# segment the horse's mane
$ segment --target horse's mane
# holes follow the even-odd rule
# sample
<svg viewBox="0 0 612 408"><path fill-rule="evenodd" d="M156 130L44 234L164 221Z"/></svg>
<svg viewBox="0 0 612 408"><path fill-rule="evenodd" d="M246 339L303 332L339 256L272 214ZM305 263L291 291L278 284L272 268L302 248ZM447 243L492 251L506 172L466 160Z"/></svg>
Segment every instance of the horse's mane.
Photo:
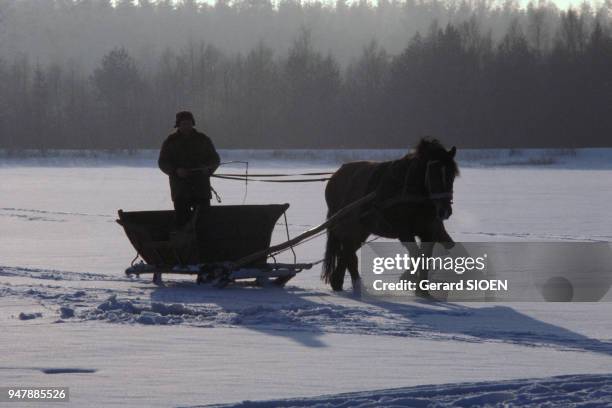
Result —
<svg viewBox="0 0 612 408"><path fill-rule="evenodd" d="M454 158L449 158L448 152L439 140L434 138L421 138L415 148L406 155L405 155L403 159L443 160L448 163L456 176L459 174L459 168Z"/></svg>

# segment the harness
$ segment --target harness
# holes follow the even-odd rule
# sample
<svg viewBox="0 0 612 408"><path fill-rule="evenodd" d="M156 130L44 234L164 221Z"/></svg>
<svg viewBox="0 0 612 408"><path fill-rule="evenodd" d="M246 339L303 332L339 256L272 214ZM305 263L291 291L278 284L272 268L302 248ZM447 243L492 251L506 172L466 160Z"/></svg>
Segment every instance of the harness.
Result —
<svg viewBox="0 0 612 408"><path fill-rule="evenodd" d="M364 210L360 218L363 219L373 215L376 225L384 230L392 230L393 226L386 218L384 211L399 204L405 204L417 206L437 200L447 199L452 200L453 196L452 186L447 186L446 168L440 160L431 160L426 163L424 186L425 192L414 191L415 184L410 182L412 173L409 166L406 170L403 176L400 193L389 198L375 197L372 201L370 208ZM393 174L392 164L383 173L377 181L374 190L380 188L381 184L385 182L385 177L392 177L396 180L399 179L398 175ZM378 191L376 195L381 194Z"/></svg>
<svg viewBox="0 0 612 408"><path fill-rule="evenodd" d="M430 201L445 199L453 200L453 190L447 186L446 168L440 160L431 160L427 162L424 179L425 193L409 191L411 185L410 180L411 172L409 167L405 172L400 194L394 197L386 199L377 206L383 209L402 203L424 203Z"/></svg>

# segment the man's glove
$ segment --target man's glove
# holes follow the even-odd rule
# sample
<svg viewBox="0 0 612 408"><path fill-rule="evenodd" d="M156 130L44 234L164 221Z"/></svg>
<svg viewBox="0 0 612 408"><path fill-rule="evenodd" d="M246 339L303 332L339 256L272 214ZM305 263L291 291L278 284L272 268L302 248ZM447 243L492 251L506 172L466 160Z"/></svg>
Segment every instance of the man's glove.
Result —
<svg viewBox="0 0 612 408"><path fill-rule="evenodd" d="M185 178L189 176L192 172L192 170L183 168L177 168L176 171L177 176L181 178Z"/></svg>

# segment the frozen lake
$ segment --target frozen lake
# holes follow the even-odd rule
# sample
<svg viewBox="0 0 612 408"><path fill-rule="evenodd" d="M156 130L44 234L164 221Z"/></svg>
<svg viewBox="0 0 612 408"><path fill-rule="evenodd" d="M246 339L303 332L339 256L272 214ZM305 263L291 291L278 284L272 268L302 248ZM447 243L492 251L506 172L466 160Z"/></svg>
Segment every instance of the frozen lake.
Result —
<svg viewBox="0 0 612 408"><path fill-rule="evenodd" d="M0 227L3 232L0 238L3 265L78 271L121 274L135 253L115 221L117 210L152 210L172 208L166 176L154 167L114 167L0 167L0 175L3 181L0 185ZM612 170L580 170L510 167L465 168L455 184L454 216L447 222L447 228L455 240L480 241L525 239L530 240L612 240L612 222L608 212L612 197ZM250 182L246 194L246 204L291 203L288 213L291 234L295 235L325 220L326 209L323 194L325 183L278 184ZM223 199L223 204L242 204L245 196L245 183L215 178L213 185ZM299 258L305 261L321 259L324 243L322 239L298 248ZM331 171L332 167L287 167L279 162L273 170L288 173L310 171ZM285 239L284 228L277 228L274 239L277 243ZM251 166L251 172L266 171L270 168ZM243 171L243 168L224 167L224 171Z"/></svg>
<svg viewBox="0 0 612 408"><path fill-rule="evenodd" d="M0 351L5 357L0 368L0 384L70 385L73 399L80 406L189 406L257 399L304 397L360 391L375 407L380 398L412 398L421 391L410 388L392 395L371 391L430 384L453 405L453 387L438 384L478 381L499 381L570 374L575 376L560 383L580 383L580 374L600 374L588 383L603 382L598 390L610 388L609 368L612 363L611 304L429 304L389 305L365 303L346 295L334 295L319 281L319 268L301 273L285 290L232 288L221 291L184 282L170 282L166 288L157 288L145 280L124 279L123 271L136 254L115 221L117 210L171 209L167 178L153 166L38 166L28 165L0 166L0 321L6 329ZM612 241L612 224L610 214L612 170L527 166L465 167L455 185L454 213L446 227L456 241L571 240ZM288 214L292 236L320 223L325 218L324 183L298 184L251 183L247 186L246 203L291 203ZM270 164L252 163L251 171L297 172L334 170L335 166L318 163L293 166L281 161ZM244 183L217 179L212 183L226 204L241 204L245 196ZM300 261L314 261L323 257L323 238L296 248ZM46 375L39 369L47 367L76 367L95 370L87 374ZM522 381L506 386L508 395L530 383ZM63 307L77 314L57 324ZM279 224L273 241L284 241L285 233ZM179 303L182 313L159 312ZM486 401L489 391L475 392L476 401ZM20 320L19 313L33 314L33 320ZM153 327L144 317L159 317ZM223 170L242 171L241 166Z"/></svg>

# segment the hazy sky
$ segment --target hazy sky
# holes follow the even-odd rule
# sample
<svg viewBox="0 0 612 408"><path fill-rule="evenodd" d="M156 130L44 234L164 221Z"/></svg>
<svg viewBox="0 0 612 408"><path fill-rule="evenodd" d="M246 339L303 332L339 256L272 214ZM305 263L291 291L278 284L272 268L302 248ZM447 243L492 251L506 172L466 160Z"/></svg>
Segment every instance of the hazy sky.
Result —
<svg viewBox="0 0 612 408"><path fill-rule="evenodd" d="M583 3L585 0L549 0L548 3L554 3L558 7L562 9L569 7L570 5L576 7ZM517 0L519 4L523 6L527 5L530 0ZM216 0L196 0L203 3L214 4ZM329 2L334 3L334 1L328 0L322 0L323 4ZM376 3L376 0L369 0L373 3ZM504 0L498 0L500 3ZM534 0L534 3L537 3L537 0ZM301 0L304 1L312 1L310 0ZM181 0L176 0L174 1L178 2ZM358 0L352 0L355 1L360 1ZM275 0L272 1L275 2Z"/></svg>

